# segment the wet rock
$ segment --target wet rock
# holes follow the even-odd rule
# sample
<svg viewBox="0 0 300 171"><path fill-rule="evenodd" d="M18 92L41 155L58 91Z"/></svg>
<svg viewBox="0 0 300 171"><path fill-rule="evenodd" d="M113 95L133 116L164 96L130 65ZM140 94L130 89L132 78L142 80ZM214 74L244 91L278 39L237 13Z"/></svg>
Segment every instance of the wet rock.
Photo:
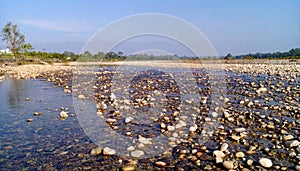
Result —
<svg viewBox="0 0 300 171"><path fill-rule="evenodd" d="M28 98L25 98L25 101L30 101L30 98L26 97Z"/></svg>
<svg viewBox="0 0 300 171"><path fill-rule="evenodd" d="M268 168L272 167L273 164L271 160L267 158L261 158L259 161L259 162L261 165L262 166L266 168Z"/></svg>
<svg viewBox="0 0 300 171"><path fill-rule="evenodd" d="M78 99L81 100L85 100L86 98L84 95L80 94L79 96L78 94Z"/></svg>
<svg viewBox="0 0 300 171"><path fill-rule="evenodd" d="M223 165L226 169L231 170L235 168L234 161L225 161L224 160Z"/></svg>
<svg viewBox="0 0 300 171"><path fill-rule="evenodd" d="M127 165L122 167L122 171L133 171L137 168L133 165Z"/></svg>
<svg viewBox="0 0 300 171"><path fill-rule="evenodd" d="M102 148L101 147L97 147L97 148L92 149L90 153L92 156L100 155L102 151Z"/></svg>
<svg viewBox="0 0 300 171"><path fill-rule="evenodd" d="M223 162L223 157L225 157L225 155L222 151L216 150L213 152L213 154L215 157L216 163L220 163Z"/></svg>
<svg viewBox="0 0 300 171"><path fill-rule="evenodd" d="M144 155L144 152L140 150L134 150L136 151L132 151L131 154L132 157L138 158Z"/></svg>
<svg viewBox="0 0 300 171"><path fill-rule="evenodd" d="M291 135L287 135L283 137L283 141L286 141L294 139L294 136Z"/></svg>
<svg viewBox="0 0 300 171"><path fill-rule="evenodd" d="M68 113L64 111L61 111L59 116L60 116L61 119L66 119L68 117Z"/></svg>
<svg viewBox="0 0 300 171"><path fill-rule="evenodd" d="M228 149L228 144L227 143L223 143L220 148L220 151L224 152L225 151Z"/></svg>
<svg viewBox="0 0 300 171"><path fill-rule="evenodd" d="M116 151L115 150L108 147L105 147L103 150L103 155L115 155L116 153Z"/></svg>
<svg viewBox="0 0 300 171"><path fill-rule="evenodd" d="M162 161L159 161L155 162L155 165L161 167L165 167L166 165L166 163Z"/></svg>
<svg viewBox="0 0 300 171"><path fill-rule="evenodd" d="M238 133L243 132L247 131L246 130L245 128L237 128L233 130Z"/></svg>
<svg viewBox="0 0 300 171"><path fill-rule="evenodd" d="M125 123L129 123L134 119L132 117L129 117L125 118Z"/></svg>
<svg viewBox="0 0 300 171"><path fill-rule="evenodd" d="M300 142L297 140L289 140L291 141L286 141L285 145L287 145L285 146L292 148L290 147L295 147L300 145Z"/></svg>
<svg viewBox="0 0 300 171"><path fill-rule="evenodd" d="M237 152L235 156L238 158L244 158L245 156L246 155L242 152Z"/></svg>
<svg viewBox="0 0 300 171"><path fill-rule="evenodd" d="M27 119L27 122L32 122L33 120L34 119L31 118Z"/></svg>

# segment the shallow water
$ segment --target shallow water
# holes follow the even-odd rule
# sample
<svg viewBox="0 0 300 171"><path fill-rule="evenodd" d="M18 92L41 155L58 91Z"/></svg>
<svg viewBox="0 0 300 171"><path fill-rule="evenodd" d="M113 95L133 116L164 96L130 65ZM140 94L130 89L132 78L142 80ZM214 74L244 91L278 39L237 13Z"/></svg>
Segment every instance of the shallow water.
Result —
<svg viewBox="0 0 300 171"><path fill-rule="evenodd" d="M42 80L3 80L0 84L0 155L0 170L30 169L45 166L60 168L61 160L66 152L70 158L73 146L84 138L84 134L79 125L76 117L68 117L65 121L60 120L58 116L60 111L60 107L68 108L69 113L74 113L72 106L72 97L70 94L62 93L62 88L53 88L53 84L45 82ZM39 116L33 116L34 112L44 112ZM32 118L34 122L27 122L28 118ZM88 141L88 139L83 139L83 142ZM24 100L28 97L29 101Z"/></svg>

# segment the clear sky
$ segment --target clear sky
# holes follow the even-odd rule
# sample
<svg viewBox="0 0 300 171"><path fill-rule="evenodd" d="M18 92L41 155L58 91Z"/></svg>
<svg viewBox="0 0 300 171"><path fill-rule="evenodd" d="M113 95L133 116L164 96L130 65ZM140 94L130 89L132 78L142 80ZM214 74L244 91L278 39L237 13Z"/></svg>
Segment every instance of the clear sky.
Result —
<svg viewBox="0 0 300 171"><path fill-rule="evenodd" d="M10 21L18 25L20 29L21 33L25 34L26 41L32 44L36 50L57 51L61 52L65 50L79 53L83 46L96 31L108 24L123 17L143 13L159 13L166 14L178 17L192 24L204 33L211 42L220 55L231 53L235 55L248 53L263 52L287 51L293 48L300 47L300 0L209 0L205 1L199 0L96 0L23 0L0 0L0 27L3 28L6 23ZM5 48L5 44L1 42L0 49Z"/></svg>

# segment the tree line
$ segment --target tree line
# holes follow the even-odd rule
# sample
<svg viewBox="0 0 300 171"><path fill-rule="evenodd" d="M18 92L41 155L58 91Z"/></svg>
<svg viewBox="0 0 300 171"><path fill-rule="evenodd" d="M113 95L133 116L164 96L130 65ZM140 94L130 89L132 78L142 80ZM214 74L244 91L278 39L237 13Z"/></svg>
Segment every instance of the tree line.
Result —
<svg viewBox="0 0 300 171"><path fill-rule="evenodd" d="M252 53L241 55L233 56L230 54L226 55L225 58L226 59L300 59L300 48L294 48L286 52L282 52L266 53L258 53L250 54Z"/></svg>

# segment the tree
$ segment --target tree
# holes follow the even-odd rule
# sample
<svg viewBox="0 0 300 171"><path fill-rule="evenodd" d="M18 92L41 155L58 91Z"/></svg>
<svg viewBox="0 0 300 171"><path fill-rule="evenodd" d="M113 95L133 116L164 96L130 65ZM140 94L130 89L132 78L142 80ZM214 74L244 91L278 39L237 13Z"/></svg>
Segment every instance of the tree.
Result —
<svg viewBox="0 0 300 171"><path fill-rule="evenodd" d="M6 41L6 42L8 45L8 47L12 52L15 57L20 57L19 51L21 50L22 46L25 42L25 36L19 32L18 26L16 24L12 24L12 22L8 22L2 30L1 33L2 41Z"/></svg>
<svg viewBox="0 0 300 171"><path fill-rule="evenodd" d="M233 57L230 53L226 55L224 59L230 60L234 58Z"/></svg>
<svg viewBox="0 0 300 171"><path fill-rule="evenodd" d="M34 49L30 43L26 43L26 44L21 45L21 49L19 50L23 51L25 56L27 57L28 55L28 51L30 51Z"/></svg>

